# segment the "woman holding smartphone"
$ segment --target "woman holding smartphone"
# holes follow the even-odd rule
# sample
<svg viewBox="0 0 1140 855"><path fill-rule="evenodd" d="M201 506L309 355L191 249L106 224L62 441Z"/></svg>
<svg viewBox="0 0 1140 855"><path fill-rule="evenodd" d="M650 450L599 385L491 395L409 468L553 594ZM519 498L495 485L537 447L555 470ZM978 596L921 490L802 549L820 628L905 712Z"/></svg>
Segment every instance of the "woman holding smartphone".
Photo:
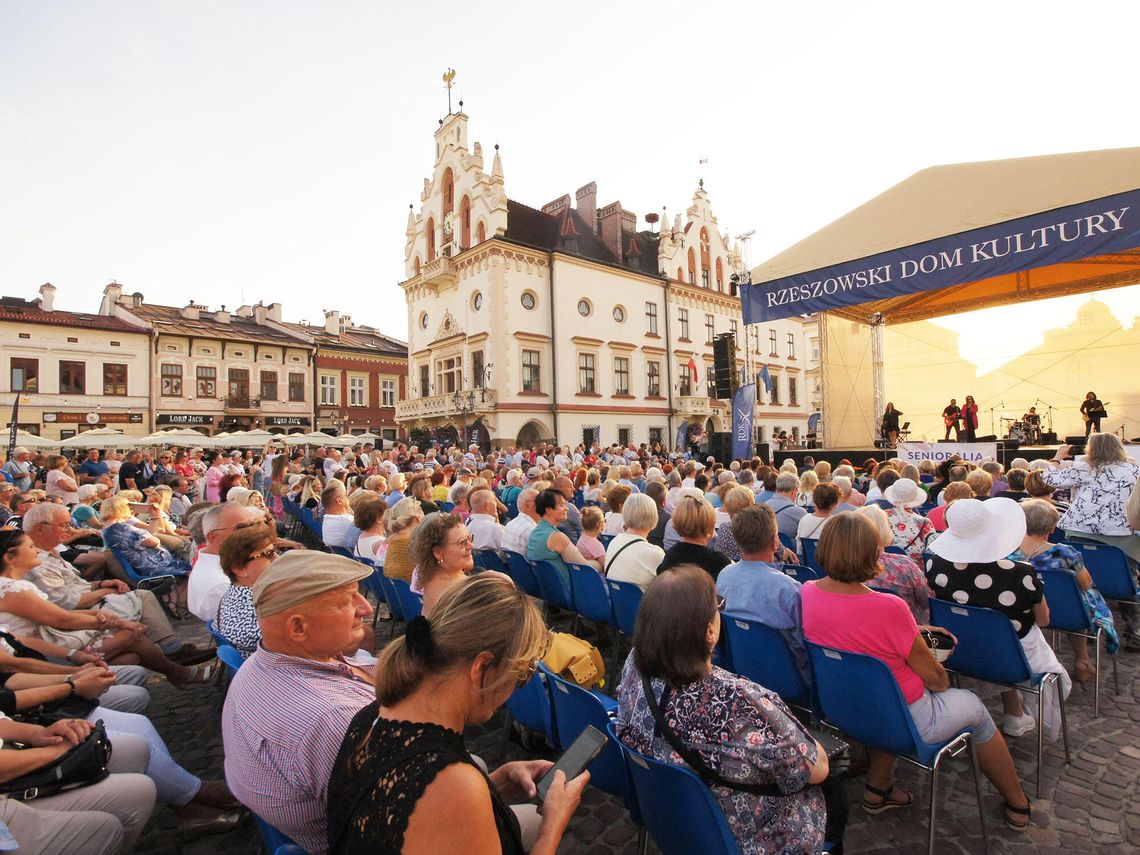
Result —
<svg viewBox="0 0 1140 855"><path fill-rule="evenodd" d="M507 802L525 803L535 799L537 784L554 764L540 760L507 763L488 775L466 750L462 734L467 725L485 723L514 691L532 678L549 638L539 611L508 578L488 572L449 587L435 604L430 620L421 616L410 622L405 636L390 643L381 653L376 668L377 701L363 708L351 722L335 763L328 788L329 854L365 851L420 853L455 851L485 855L496 853L554 855L590 775L583 773L569 782L557 771L543 802L541 820L529 804L512 810Z"/></svg>

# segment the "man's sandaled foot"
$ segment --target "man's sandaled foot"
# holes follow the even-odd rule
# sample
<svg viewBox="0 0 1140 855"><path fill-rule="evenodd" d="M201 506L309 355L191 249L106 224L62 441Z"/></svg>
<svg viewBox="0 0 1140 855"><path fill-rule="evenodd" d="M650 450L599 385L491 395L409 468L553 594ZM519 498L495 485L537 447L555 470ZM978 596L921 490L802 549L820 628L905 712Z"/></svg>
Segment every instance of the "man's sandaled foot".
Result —
<svg viewBox="0 0 1140 855"><path fill-rule="evenodd" d="M1016 807L1006 802L1004 803L1005 813L1005 823L1010 829L1020 833L1025 832L1030 823L1032 814L1032 804L1026 797L1027 807Z"/></svg>
<svg viewBox="0 0 1140 855"><path fill-rule="evenodd" d="M866 813L876 815L892 809L910 806L913 800L911 795L893 784L885 791L866 783L862 806ZM867 794L871 794L875 799L869 798Z"/></svg>

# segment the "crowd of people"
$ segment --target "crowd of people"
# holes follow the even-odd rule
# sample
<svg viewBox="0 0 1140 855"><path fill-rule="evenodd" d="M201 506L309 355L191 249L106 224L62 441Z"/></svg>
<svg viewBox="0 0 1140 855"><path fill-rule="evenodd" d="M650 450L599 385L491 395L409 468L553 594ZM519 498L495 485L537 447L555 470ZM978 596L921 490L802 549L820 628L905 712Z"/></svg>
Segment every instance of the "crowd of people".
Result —
<svg viewBox="0 0 1140 855"><path fill-rule="evenodd" d="M1063 445L1053 460L909 465L897 460L769 465L759 459L724 461L644 446L499 448L294 448L273 441L260 452L181 449L38 456L18 447L0 471L0 578L1 738L52 749L18 763L0 749L0 783L26 771L29 759L50 763L102 718L114 743L113 774L102 783L27 804L0 799L0 817L26 852L112 852L136 840L157 802L174 807L186 838L233 829L245 806L313 854L373 848L437 852L462 842L473 852L555 852L589 777L556 778L537 813L535 791L550 762L518 761L491 770L464 747L464 727L485 721L534 673L550 642L541 611L507 576L476 567L476 550L551 563L567 587L574 565L644 590L632 651L616 681L618 737L631 748L669 763L699 763L717 772L714 793L743 852L815 852L826 838L841 841L847 808L827 780L828 758L795 711L773 692L714 664L722 611L777 629L807 679L805 640L879 658L891 668L920 735L931 741L970 725L982 770L1000 792L1009 828L1024 831L1033 815L1005 741L1040 727L1056 739L1058 696L1038 724L1013 689L1002 693L1003 714L998 724L974 693L950 688L946 672L923 641L933 598L992 608L1008 617L1034 670L1058 674L1057 694L1094 676L1086 643L1074 637L1072 677L1045 641L1048 607L1038 572L1062 569L1074 577L1091 622L1104 629L1110 652L1140 650L1140 615L1125 603L1120 631L1071 541L1090 540L1122 548L1134 570L1140 558L1140 469L1113 435L1093 434L1080 462ZM208 622L246 658L229 688L222 718L226 781L202 781L178 765L145 715L151 672L191 691L214 676L211 652L180 641L163 606ZM377 569L423 596L423 612L386 646L377 643L363 583ZM913 798L892 780L893 756L872 750L861 806L869 814L907 807ZM321 539L293 538L296 509L312 514ZM19 712L34 707L61 713L34 734ZM801 585L784 567L808 562L826 576ZM162 581L153 589L130 582L140 576ZM662 734L658 712L675 732Z"/></svg>

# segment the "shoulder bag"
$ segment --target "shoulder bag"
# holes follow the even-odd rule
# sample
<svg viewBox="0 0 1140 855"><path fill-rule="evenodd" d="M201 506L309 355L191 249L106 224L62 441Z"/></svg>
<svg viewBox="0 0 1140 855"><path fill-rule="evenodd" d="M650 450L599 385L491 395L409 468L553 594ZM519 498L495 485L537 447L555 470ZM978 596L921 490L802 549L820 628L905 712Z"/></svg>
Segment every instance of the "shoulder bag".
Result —
<svg viewBox="0 0 1140 855"><path fill-rule="evenodd" d="M0 794L22 801L30 801L100 782L110 774L107 768L112 752L111 743L107 737L103 721L99 719L88 737L49 765L35 770L17 778L0 784Z"/></svg>

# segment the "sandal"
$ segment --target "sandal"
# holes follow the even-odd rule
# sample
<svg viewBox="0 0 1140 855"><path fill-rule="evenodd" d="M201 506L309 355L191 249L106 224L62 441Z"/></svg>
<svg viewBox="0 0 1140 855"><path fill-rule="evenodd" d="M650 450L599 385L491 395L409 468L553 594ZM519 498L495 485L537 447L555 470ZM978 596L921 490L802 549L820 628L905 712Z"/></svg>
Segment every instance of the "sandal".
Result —
<svg viewBox="0 0 1140 855"><path fill-rule="evenodd" d="M1025 832L1030 824L1032 812L1032 803L1027 799L1027 806L1023 808L1012 806L1007 802L1003 803L1006 811L1005 821L1006 825L1012 830L1021 833ZM1023 823L1014 822L1008 815L1012 813L1026 818Z"/></svg>
<svg viewBox="0 0 1140 855"><path fill-rule="evenodd" d="M877 788L869 784L865 784L865 790L873 795L878 796L880 800L876 803L870 803L865 795L862 801L862 806L866 813L876 815L891 809L910 806L914 800L911 795L901 790L896 790L893 782L887 790ZM900 792L905 798L897 797L893 800L891 796Z"/></svg>
<svg viewBox="0 0 1140 855"><path fill-rule="evenodd" d="M209 664L200 664L190 667L190 675L188 679L183 681L168 680L174 687L180 690L184 689L188 685L208 682L217 674L219 666L216 662Z"/></svg>
<svg viewBox="0 0 1140 855"><path fill-rule="evenodd" d="M1096 671L1091 664L1081 663L1077 663L1074 667L1073 678L1080 683L1085 683L1093 680L1096 675Z"/></svg>

